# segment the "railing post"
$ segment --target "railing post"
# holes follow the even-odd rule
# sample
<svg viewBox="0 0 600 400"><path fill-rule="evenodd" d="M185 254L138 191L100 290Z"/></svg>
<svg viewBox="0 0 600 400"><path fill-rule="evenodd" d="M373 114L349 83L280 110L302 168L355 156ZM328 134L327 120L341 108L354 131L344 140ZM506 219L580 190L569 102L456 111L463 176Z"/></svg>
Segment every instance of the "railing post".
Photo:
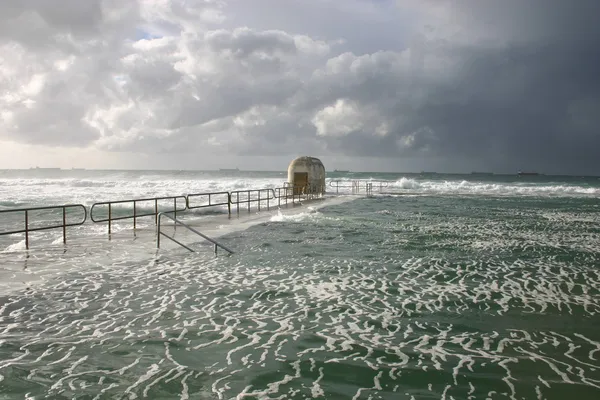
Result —
<svg viewBox="0 0 600 400"><path fill-rule="evenodd" d="M158 201L159 200L155 199L155 225L158 224Z"/></svg>
<svg viewBox="0 0 600 400"><path fill-rule="evenodd" d="M157 227L157 248L160 248L160 238L161 234L160 227L160 218L158 218Z"/></svg>
<svg viewBox="0 0 600 400"><path fill-rule="evenodd" d="M258 190L258 211L260 211L261 201L261 190Z"/></svg>
<svg viewBox="0 0 600 400"><path fill-rule="evenodd" d="M247 198L248 212L250 212L250 190L248 190L247 193Z"/></svg>
<svg viewBox="0 0 600 400"><path fill-rule="evenodd" d="M63 231L63 244L66 244L66 207L63 206L62 208L63 212L63 227L62 225Z"/></svg>
<svg viewBox="0 0 600 400"><path fill-rule="evenodd" d="M267 190L267 209L269 212L270 208L270 194Z"/></svg>
<svg viewBox="0 0 600 400"><path fill-rule="evenodd" d="M229 192L227 194L227 200L228 212L229 218L231 215L231 196Z"/></svg>
<svg viewBox="0 0 600 400"><path fill-rule="evenodd" d="M25 210L25 234L26 248L28 251L29 247L29 241L28 232L29 234L28 225L28 212L29 211Z"/></svg>
<svg viewBox="0 0 600 400"><path fill-rule="evenodd" d="M111 231L111 226L112 210L111 203L109 203L108 206L108 231L109 237L110 239Z"/></svg>
<svg viewBox="0 0 600 400"><path fill-rule="evenodd" d="M173 199L174 203L174 217L176 220L177 214L177 199L176 197ZM176 223L174 220L174 227L176 230Z"/></svg>
<svg viewBox="0 0 600 400"><path fill-rule="evenodd" d="M133 225L134 231L136 228L136 200L133 200Z"/></svg>

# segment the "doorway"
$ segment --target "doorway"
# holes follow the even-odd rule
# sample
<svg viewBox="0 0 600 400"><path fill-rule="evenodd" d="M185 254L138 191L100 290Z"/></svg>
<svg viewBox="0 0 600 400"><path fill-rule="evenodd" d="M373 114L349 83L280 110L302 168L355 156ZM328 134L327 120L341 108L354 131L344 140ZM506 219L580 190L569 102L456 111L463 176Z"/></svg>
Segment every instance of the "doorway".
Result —
<svg viewBox="0 0 600 400"><path fill-rule="evenodd" d="M294 172L294 194L297 195L303 194L308 185L308 173L304 172L300 173L296 172L295 174Z"/></svg>

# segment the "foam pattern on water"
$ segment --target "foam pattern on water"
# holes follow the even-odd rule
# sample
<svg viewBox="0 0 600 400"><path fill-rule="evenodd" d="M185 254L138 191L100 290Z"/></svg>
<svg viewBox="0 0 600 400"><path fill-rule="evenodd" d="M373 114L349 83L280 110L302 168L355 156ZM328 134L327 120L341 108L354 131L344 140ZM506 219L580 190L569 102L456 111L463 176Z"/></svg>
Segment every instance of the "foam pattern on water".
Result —
<svg viewBox="0 0 600 400"><path fill-rule="evenodd" d="M99 262L0 300L0 389L13 395L34 397L147 398L339 398L358 399L437 398L441 399L564 398L576 391L578 399L596 399L600 393L600 335L596 326L600 311L600 248L589 220L597 221L597 213L580 211L580 220L572 221L553 205L472 202L455 204L453 211L448 208L449 199L418 198L400 202L396 199L366 199L284 218L280 217L226 238L239 254L226 258L203 254L190 256L171 252L141 262L125 257L110 264ZM512 233L503 240L503 232Z"/></svg>

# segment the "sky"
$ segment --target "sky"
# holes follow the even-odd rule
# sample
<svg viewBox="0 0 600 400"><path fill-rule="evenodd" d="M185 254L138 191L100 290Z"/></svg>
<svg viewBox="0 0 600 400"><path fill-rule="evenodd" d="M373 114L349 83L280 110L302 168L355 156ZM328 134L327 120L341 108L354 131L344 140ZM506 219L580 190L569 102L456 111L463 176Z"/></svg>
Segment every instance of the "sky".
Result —
<svg viewBox="0 0 600 400"><path fill-rule="evenodd" d="M319 157L327 168L360 171L514 172L523 170L547 173L600 175L600 25L596 21L600 8L598 0L313 0L1 0L0 5L0 168L58 167L129 169L217 169L286 170L290 160L303 155Z"/></svg>

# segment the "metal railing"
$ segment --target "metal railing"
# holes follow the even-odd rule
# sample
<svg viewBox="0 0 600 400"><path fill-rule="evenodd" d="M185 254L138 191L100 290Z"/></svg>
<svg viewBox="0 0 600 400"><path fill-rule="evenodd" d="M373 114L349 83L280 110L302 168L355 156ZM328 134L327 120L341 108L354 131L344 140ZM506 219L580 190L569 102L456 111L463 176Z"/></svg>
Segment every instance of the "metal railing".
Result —
<svg viewBox="0 0 600 400"><path fill-rule="evenodd" d="M92 204L89 210L89 216L92 222L97 223L108 222L108 235L112 233L112 222L120 220L133 219L133 229L137 229L137 218L155 216L155 224L159 226L159 213L173 213L174 225L184 224L177 220L177 213L195 209L219 206L227 206L229 217L232 212L232 205L235 205L238 215L241 207L246 206L249 212L252 204L256 204L259 212L265 203L267 211L276 204L280 207L289 204L290 200L293 205L300 201L314 199L322 196L325 192L325 186L295 186L285 183L284 187L244 190L229 192L215 192L197 193L185 195L134 199L99 202ZM66 227L81 225L86 222L88 215L88 209L83 204L69 204L65 205L5 210L0 210L0 214L24 212L25 229L0 232L0 236L21 233L25 233L26 239L26 248L29 249L29 232L34 231L63 228L63 242L66 243ZM63 209L63 224L29 228L29 211ZM71 208L81 208L85 214L82 221L75 223L66 223L67 210ZM120 207L115 209L115 205L131 205L130 210ZM164 204L172 201L172 207L164 211ZM148 206L144 207L144 202L154 204L148 212ZM183 202L183 207L179 204Z"/></svg>
<svg viewBox="0 0 600 400"><path fill-rule="evenodd" d="M290 198L292 199L292 204L295 204L297 198L299 201L301 197L298 195L296 193L293 186L286 186L273 189L276 197L278 200L278 204L279 208L282 204L282 201L285 200L286 207Z"/></svg>
<svg viewBox="0 0 600 400"><path fill-rule="evenodd" d="M26 249L29 249L29 232L62 228L63 234L63 243L66 244L66 227L83 225L87 219L87 210L85 206L81 204L69 204L65 205L36 207L18 209L0 210L0 214L21 212L24 213L24 229L8 231L6 232L0 232L0 236L21 233L25 233L25 239ZM40 211L42 210L62 210L62 223L48 226L36 227L30 227L29 224L30 211ZM83 218L81 221L72 223L67 223L67 209L74 209L80 207L83 211Z"/></svg>
<svg viewBox="0 0 600 400"><path fill-rule="evenodd" d="M149 216L155 216L155 224L158 224L159 205L159 201L173 201L173 208L163 212L172 212L176 218L177 212L184 212L187 207L187 197L182 195L183 196L172 196L149 198L99 202L93 204L90 210L90 219L95 223L108 222L108 233L111 234L111 225L112 221L128 219L133 219L133 228L136 229L136 222L137 218ZM113 216L113 205L122 204L133 204L133 215L123 215ZM140 203L146 203L148 202L154 202L154 210L151 212L147 212L139 214L137 212L137 205ZM107 217L95 218L94 215L94 208L103 206L108 206L107 214L108 213ZM184 205L183 208L177 208L177 203L179 199L183 200Z"/></svg>
<svg viewBox="0 0 600 400"><path fill-rule="evenodd" d="M215 256L219 247L225 250L230 254L233 254L234 252L225 246L211 238L196 230L190 226L175 218L167 214L161 212L158 216L157 235L157 248L160 248L160 239L161 235L166 237L181 246L185 248L191 252L194 252L194 250L172 237L161 231L161 218L164 216L174 221L175 224L178 224L186 228L197 235L210 242L213 243Z"/></svg>
<svg viewBox="0 0 600 400"><path fill-rule="evenodd" d="M382 192L384 188L388 187L389 181L371 181L363 180L343 181L338 180L334 181L329 182L330 187L336 188L336 194L339 194L339 188L351 188L352 194L359 194L363 190L370 192L371 195L374 186L379 186L379 191Z"/></svg>
<svg viewBox="0 0 600 400"><path fill-rule="evenodd" d="M262 189L242 190L234 191L230 193L230 204L236 206L237 213L239 214L240 208L240 204L247 204L247 210L250 211L251 209L251 203L257 203L259 212L261 207L261 202L266 201L267 205L267 210L271 209L270 208L270 201L276 198L274 189Z"/></svg>
<svg viewBox="0 0 600 400"><path fill-rule="evenodd" d="M277 188L255 189L234 191L230 193L230 205L235 205L237 214L240 212L240 205L246 205L247 210L250 211L252 203L257 203L258 212L261 210L261 204L265 201L267 210L269 210L273 201L277 198L277 206L280 208L284 199L287 206L290 198L292 204L303 199L313 199L324 194L324 188L320 187L300 186L293 186L289 185ZM231 215L231 209L229 211Z"/></svg>
<svg viewBox="0 0 600 400"><path fill-rule="evenodd" d="M228 205L228 213L231 214L231 194L228 192L208 192L204 193L187 194L186 198L186 208L189 210L202 208L206 208L216 206L221 206ZM201 204L193 205L191 200L195 199L200 199ZM223 200L223 195L225 197ZM217 198L215 201L215 196Z"/></svg>

